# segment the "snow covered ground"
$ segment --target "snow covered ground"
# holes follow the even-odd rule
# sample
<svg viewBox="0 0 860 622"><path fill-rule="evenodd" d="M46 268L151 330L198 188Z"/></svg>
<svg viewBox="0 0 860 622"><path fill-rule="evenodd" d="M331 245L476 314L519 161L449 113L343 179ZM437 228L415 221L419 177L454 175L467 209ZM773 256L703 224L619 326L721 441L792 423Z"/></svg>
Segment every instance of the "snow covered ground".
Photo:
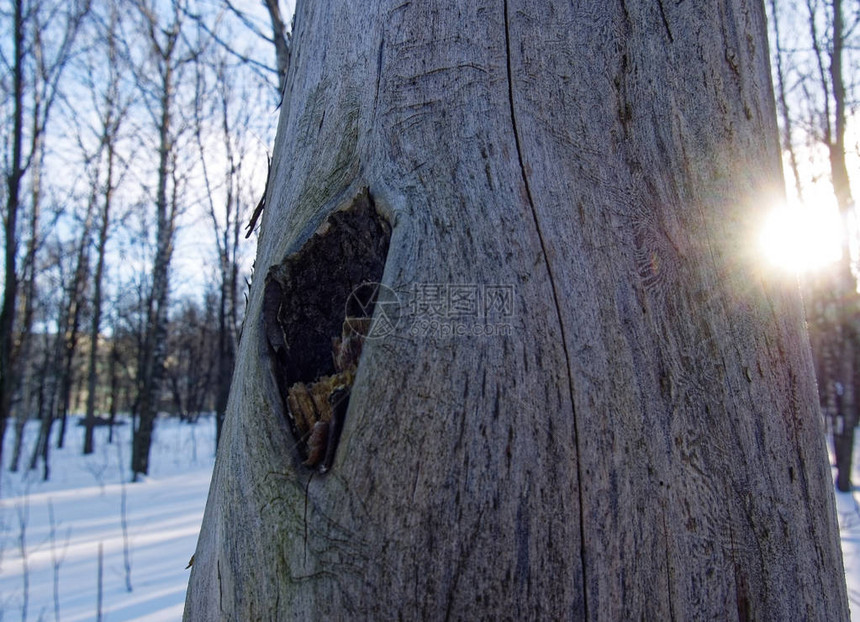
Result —
<svg viewBox="0 0 860 622"><path fill-rule="evenodd" d="M96 453L86 457L80 455L82 429L72 421L65 450L52 449L52 474L50 482L41 482L41 472L12 474L3 468L0 482L0 620L61 620L69 622L95 619L98 606L98 551L103 550L102 603L103 621L112 622L133 620L159 622L181 619L189 570L184 570L195 547L214 460L214 418L204 417L195 425L184 424L175 419L159 419L152 447L150 476L143 483L127 484L130 425L117 427L118 442L107 444L107 428L96 429ZM836 494L852 619L860 621L860 490L852 494ZM30 452L38 427L34 422L26 429L25 451ZM13 432L9 427L3 457L9 462ZM860 481L860 443L855 464L855 483ZM123 536L123 497L125 501L125 531ZM127 585L126 549L130 568ZM22 557L22 535L27 553Z"/></svg>
<svg viewBox="0 0 860 622"><path fill-rule="evenodd" d="M51 449L51 481L41 482L41 471L11 474L3 467L0 484L0 620L95 620L98 606L98 552L103 550L102 596L103 621L146 620L156 622L181 619L189 570L184 570L195 548L214 461L214 417L202 417L196 425L182 424L176 419L161 419L157 422L150 462L150 476L140 483L129 484L130 425L116 426L117 441L107 444L107 428L96 428L96 453L85 457L81 455L83 429L71 420L64 450ZM27 427L24 447L28 458L39 427L33 422ZM2 459L9 462L13 432L10 426ZM21 535L26 543L26 556L21 555ZM123 530L123 497L125 501L125 534ZM128 551L128 584L124 551Z"/></svg>
<svg viewBox="0 0 860 622"><path fill-rule="evenodd" d="M845 573L852 620L860 622L860 502L860 452L860 437L856 437L855 441L852 474L853 491L848 493L842 493L835 491ZM832 454L830 464L834 464ZM833 474L835 482L835 468Z"/></svg>
<svg viewBox="0 0 860 622"><path fill-rule="evenodd" d="M860 505L858 505L857 496L860 492L856 490L852 493L844 493L836 492L837 508L839 521L846 578L852 620L860 621ZM856 489L859 475L856 465L858 456L855 451L854 483Z"/></svg>

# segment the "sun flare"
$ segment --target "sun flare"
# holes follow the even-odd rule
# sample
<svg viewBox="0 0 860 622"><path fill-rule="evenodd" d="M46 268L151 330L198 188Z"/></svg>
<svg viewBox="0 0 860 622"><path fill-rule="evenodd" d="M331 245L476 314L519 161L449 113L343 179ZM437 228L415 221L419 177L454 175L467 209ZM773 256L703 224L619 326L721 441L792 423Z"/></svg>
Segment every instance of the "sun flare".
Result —
<svg viewBox="0 0 860 622"><path fill-rule="evenodd" d="M827 200L817 201L812 200L805 205L783 206L773 209L766 219L761 236L761 245L764 255L770 264L776 267L798 273L811 272L838 261L842 256L841 248L842 226L839 214L832 202Z"/></svg>

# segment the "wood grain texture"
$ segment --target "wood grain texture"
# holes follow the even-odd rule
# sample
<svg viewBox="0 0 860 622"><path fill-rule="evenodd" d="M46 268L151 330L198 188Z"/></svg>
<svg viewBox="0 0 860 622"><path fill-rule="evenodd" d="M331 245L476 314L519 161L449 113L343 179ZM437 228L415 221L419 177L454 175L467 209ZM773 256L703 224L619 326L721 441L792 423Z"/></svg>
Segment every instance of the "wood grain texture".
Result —
<svg viewBox="0 0 860 622"><path fill-rule="evenodd" d="M382 282L404 296L415 284L509 286L515 295L505 334L452 337L408 329L416 311L405 304L394 334L365 342L332 471L312 478L296 463L264 329L263 281L254 282L224 430L188 592L185 619L680 619L848 620L848 612L833 500L798 292L761 275L751 252L752 228L766 206L760 197L782 185L762 3L732 0L709 3L501 1L300 3L257 261L265 269L299 249L326 218L365 187L393 227Z"/></svg>

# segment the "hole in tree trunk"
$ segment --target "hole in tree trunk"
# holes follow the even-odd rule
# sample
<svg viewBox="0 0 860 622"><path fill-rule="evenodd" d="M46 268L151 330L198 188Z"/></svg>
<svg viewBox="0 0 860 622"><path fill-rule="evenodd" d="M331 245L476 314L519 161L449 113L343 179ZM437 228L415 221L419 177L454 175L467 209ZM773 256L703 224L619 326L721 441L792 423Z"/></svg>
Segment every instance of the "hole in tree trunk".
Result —
<svg viewBox="0 0 860 622"><path fill-rule="evenodd" d="M366 188L345 207L334 212L301 248L270 269L266 277L263 311L265 334L273 355L276 380L301 460L307 466L327 470L332 463L364 339L369 328L375 302L372 298L359 305L347 304L353 292L374 291L362 285L381 281L390 239L390 226L377 212ZM364 312L356 314L353 310L357 306Z"/></svg>

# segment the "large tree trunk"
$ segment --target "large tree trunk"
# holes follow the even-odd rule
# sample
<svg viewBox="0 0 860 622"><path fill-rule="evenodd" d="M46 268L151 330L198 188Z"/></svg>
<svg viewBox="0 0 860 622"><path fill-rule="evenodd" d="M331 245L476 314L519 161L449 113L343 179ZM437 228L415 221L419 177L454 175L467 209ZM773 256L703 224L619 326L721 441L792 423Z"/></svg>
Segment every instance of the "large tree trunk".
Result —
<svg viewBox="0 0 860 622"><path fill-rule="evenodd" d="M849 619L837 526L809 350L795 284L771 283L759 269L753 241L767 193L781 189L781 171L762 2L506 2L501 3L301 2L250 300L226 420L187 596L186 619L495 619ZM333 372L330 340L340 334L349 292L363 281L379 280L402 297L378 303L356 374L332 468L325 475L301 464L315 453L299 422L296 384ZM344 411L333 398L328 429L336 429Z"/></svg>

